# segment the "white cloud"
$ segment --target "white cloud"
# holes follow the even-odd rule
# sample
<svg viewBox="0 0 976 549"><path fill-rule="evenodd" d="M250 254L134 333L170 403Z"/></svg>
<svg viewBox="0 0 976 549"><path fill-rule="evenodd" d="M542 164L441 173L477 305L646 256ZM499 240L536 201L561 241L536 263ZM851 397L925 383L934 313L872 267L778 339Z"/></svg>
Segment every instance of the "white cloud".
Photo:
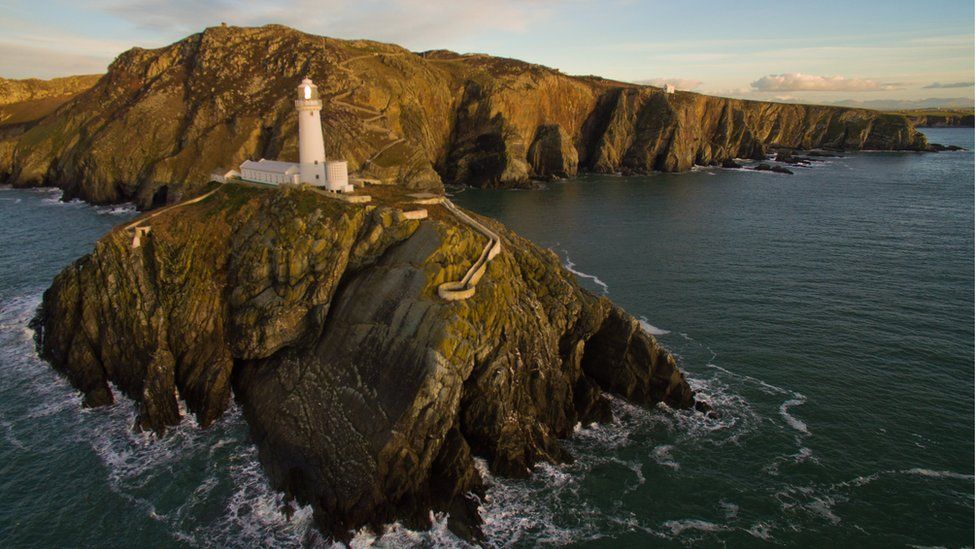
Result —
<svg viewBox="0 0 976 549"><path fill-rule="evenodd" d="M941 82L935 82L928 85L922 87L928 89L960 88L967 88L974 87L974 82L970 81L968 82L949 82L945 83Z"/></svg>
<svg viewBox="0 0 976 549"><path fill-rule="evenodd" d="M881 91L897 89L899 85L880 83L872 80L855 78L848 78L840 76L821 76L798 73L784 73L767 75L751 83L752 89L762 92L828 91L864 92L869 91Z"/></svg>
<svg viewBox="0 0 976 549"><path fill-rule="evenodd" d="M699 80L687 78L653 78L655 79L639 80L634 82L637 84L648 85L662 87L666 84L671 84L676 88L682 90L692 90L700 86L703 83Z"/></svg>

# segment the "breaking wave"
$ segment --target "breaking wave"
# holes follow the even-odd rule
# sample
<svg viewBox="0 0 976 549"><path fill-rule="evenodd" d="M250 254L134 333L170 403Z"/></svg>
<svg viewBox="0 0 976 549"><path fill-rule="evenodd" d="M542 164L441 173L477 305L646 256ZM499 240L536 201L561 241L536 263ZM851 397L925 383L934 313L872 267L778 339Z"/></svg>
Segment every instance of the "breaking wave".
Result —
<svg viewBox="0 0 976 549"><path fill-rule="evenodd" d="M780 415L789 426L805 435L809 435L810 433L806 424L789 413L790 408L802 405L806 403L806 397L798 393L795 393L795 398L786 401L781 404L779 410Z"/></svg>
<svg viewBox="0 0 976 549"><path fill-rule="evenodd" d="M656 336L666 335L672 333L668 330L665 330L657 327L649 323L648 319L644 316L640 316L638 320L641 327L645 332L651 335Z"/></svg>
<svg viewBox="0 0 976 549"><path fill-rule="evenodd" d="M575 269L575 264L571 259L567 251L564 250L565 257L564 264L563 264L566 269L575 275L581 278L590 280L599 287L605 295L609 295L609 286L596 276Z"/></svg>

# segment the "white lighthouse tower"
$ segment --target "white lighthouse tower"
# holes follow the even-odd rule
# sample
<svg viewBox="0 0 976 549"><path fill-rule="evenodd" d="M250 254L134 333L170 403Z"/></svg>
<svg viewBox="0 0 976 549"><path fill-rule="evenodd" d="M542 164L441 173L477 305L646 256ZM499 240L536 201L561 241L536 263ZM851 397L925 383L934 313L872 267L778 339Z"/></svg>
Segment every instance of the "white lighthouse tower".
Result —
<svg viewBox="0 0 976 549"><path fill-rule="evenodd" d="M299 122L299 158L300 182L318 186L326 186L325 158L324 145L320 113L322 105L317 87L310 79L305 78L298 87L298 96L296 100Z"/></svg>
<svg viewBox="0 0 976 549"><path fill-rule="evenodd" d="M298 95L295 103L298 111L299 133L299 163L261 159L257 161L247 160L240 165L239 178L245 181L267 185L278 185L303 183L324 188L334 192L351 192L355 189L349 184L347 164L344 160L326 161L320 111L322 106L317 86L306 77L297 88ZM217 175L215 180L226 179L227 175Z"/></svg>

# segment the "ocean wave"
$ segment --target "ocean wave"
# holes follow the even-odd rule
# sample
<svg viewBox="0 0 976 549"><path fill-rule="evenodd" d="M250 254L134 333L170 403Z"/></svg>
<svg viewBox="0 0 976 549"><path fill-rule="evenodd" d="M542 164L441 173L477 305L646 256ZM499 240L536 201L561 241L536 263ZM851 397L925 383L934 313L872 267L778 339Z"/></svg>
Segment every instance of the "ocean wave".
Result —
<svg viewBox="0 0 976 549"><path fill-rule="evenodd" d="M789 426L805 435L809 435L811 434L806 424L789 413L790 408L802 405L806 403L806 397L803 395L798 393L794 393L794 398L787 400L780 405L779 411L780 415Z"/></svg>
<svg viewBox="0 0 976 549"><path fill-rule="evenodd" d="M716 377L710 378L701 378L687 373L686 379L696 394L696 399L710 406L716 415L703 414L690 410L673 410L667 409L676 422L677 430L685 437L699 440L714 445L739 444L742 437L755 431L760 423L761 417L748 400L736 391L726 382Z"/></svg>
<svg viewBox="0 0 976 549"><path fill-rule="evenodd" d="M695 531L711 533L726 531L729 529L728 527L703 520L695 519L685 519L681 520L670 520L663 523L663 527L670 532L672 538L680 536L687 531Z"/></svg>
<svg viewBox="0 0 976 549"><path fill-rule="evenodd" d="M971 474L960 473L949 471L940 471L922 468L911 468L913 469L902 470L901 473L905 474L931 478L961 480L973 481L975 477Z"/></svg>
<svg viewBox="0 0 976 549"><path fill-rule="evenodd" d="M706 363L706 368L714 369L730 376L755 384L764 392L768 394L789 394L793 391L776 386L757 378L742 374L736 373L710 362Z"/></svg>
<svg viewBox="0 0 976 549"><path fill-rule="evenodd" d="M791 512L805 512L828 522L833 525L839 524L842 520L834 511L834 507L837 503L847 501L847 498L840 495L818 491L815 487L807 486L788 486L782 490L777 492L774 497L778 500L784 511Z"/></svg>
<svg viewBox="0 0 976 549"><path fill-rule="evenodd" d="M786 463L796 465L807 463L819 464L820 460L814 456L812 449L801 446L796 453L777 457L773 463L762 470L771 475L779 475L781 464ZM799 444L799 439L797 443Z"/></svg>
<svg viewBox="0 0 976 549"><path fill-rule="evenodd" d="M595 533L594 528L582 520L577 526L564 526L559 524L554 512L555 502L566 496L579 504L575 512L585 514L586 504L572 497L578 479L553 473L568 466L537 466L532 477L526 480L496 478L490 474L486 461L476 458L476 465L487 487L485 498L479 501L478 509L483 521L482 530L486 537L486 545L492 547L507 547L520 544L536 544L541 543L565 545Z"/></svg>
<svg viewBox="0 0 976 549"><path fill-rule="evenodd" d="M600 287L605 295L609 295L609 289L606 283L594 275L589 274L575 269L575 263L570 258L568 251L564 250L565 258L563 266L569 271L578 277L590 280Z"/></svg>
<svg viewBox="0 0 976 549"><path fill-rule="evenodd" d="M665 444L667 445L660 445L655 447L652 453L652 456L655 462L662 466L675 470L680 469L680 465L674 458L671 452L675 449L674 445Z"/></svg>
<svg viewBox="0 0 976 549"><path fill-rule="evenodd" d="M644 331L649 334L655 336L665 335L671 333L669 330L665 330L657 327L649 323L648 319L643 316L638 317L639 324Z"/></svg>
<svg viewBox="0 0 976 549"><path fill-rule="evenodd" d="M121 204L102 206L94 206L94 210L101 215L113 215L128 216L138 214L137 206L133 203L123 203Z"/></svg>
<svg viewBox="0 0 976 549"><path fill-rule="evenodd" d="M448 514L431 512L429 517L432 525L429 529L421 531L412 530L397 522L385 526L382 534L378 536L367 528L361 529L349 543L350 549L363 549L371 547L388 548L417 547L460 548L473 548L478 547L459 538L451 532L448 526ZM333 542L332 547L339 548L345 545Z"/></svg>

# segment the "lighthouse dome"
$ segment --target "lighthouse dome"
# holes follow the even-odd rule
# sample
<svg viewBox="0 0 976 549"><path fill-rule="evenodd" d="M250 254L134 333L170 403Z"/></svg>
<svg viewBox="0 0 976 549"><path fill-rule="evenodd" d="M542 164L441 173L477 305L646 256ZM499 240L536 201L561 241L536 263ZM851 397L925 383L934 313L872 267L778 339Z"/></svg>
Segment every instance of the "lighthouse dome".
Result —
<svg viewBox="0 0 976 549"><path fill-rule="evenodd" d="M317 86L308 78L304 78L298 87L298 100L319 100L319 94Z"/></svg>

